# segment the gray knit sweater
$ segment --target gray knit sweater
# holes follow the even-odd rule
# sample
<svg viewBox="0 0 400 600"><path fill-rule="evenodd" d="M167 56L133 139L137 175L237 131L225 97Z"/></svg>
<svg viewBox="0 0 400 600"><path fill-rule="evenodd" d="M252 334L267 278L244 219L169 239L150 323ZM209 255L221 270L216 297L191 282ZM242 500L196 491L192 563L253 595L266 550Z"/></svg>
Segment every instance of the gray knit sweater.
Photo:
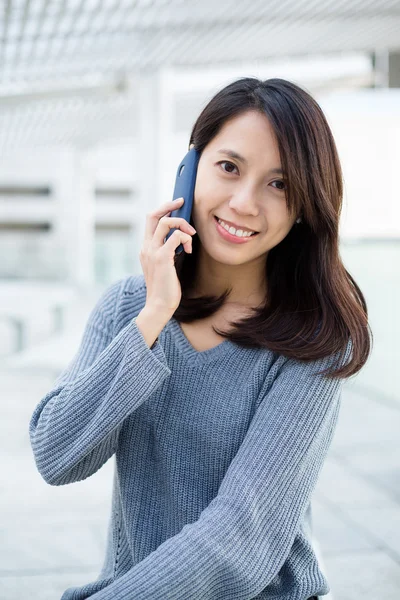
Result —
<svg viewBox="0 0 400 600"><path fill-rule="evenodd" d="M246 349L228 340L202 353L192 347L175 318L170 320L150 350L134 320L146 301L146 286L143 274L119 280L105 291L90 314L77 355L34 410L29 427L31 444L38 470L45 481L52 485L65 485L88 478L115 454L113 494L105 560L97 580L65 591L61 600L246 600L255 599L302 600L329 592L329 585L319 567L312 545L310 500L334 433L338 416L342 381L313 374L327 367L333 357L305 364L262 349Z"/></svg>

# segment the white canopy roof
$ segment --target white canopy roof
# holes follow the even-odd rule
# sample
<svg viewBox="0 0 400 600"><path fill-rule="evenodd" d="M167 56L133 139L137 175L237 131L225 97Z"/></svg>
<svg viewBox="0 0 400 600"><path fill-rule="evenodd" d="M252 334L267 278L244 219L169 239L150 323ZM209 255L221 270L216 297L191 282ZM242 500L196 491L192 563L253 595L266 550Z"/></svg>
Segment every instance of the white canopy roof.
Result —
<svg viewBox="0 0 400 600"><path fill-rule="evenodd" d="M200 0L8 0L4 9L0 53L0 142L8 147L26 143L80 143L84 129L92 128L87 143L100 139L110 139L135 132L135 90L140 81L140 75L152 73L163 67L202 68L265 64L279 59L327 54L338 57L349 52L367 53L400 49L400 0L254 0L250 2ZM355 86L370 85L369 77L358 79L353 74L351 80Z"/></svg>

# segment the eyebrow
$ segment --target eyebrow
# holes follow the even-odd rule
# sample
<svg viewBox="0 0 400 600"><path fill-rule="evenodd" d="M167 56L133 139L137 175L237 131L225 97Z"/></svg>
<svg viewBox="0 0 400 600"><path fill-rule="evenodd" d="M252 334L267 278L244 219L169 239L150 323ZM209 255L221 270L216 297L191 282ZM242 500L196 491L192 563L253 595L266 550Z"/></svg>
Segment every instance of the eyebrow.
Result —
<svg viewBox="0 0 400 600"><path fill-rule="evenodd" d="M217 151L219 152L218 153L224 154L243 163L247 165L248 163L247 159L235 151L234 150L226 149L221 149ZM272 168L274 169L270 169L269 173L282 175L284 174L282 169L280 168Z"/></svg>

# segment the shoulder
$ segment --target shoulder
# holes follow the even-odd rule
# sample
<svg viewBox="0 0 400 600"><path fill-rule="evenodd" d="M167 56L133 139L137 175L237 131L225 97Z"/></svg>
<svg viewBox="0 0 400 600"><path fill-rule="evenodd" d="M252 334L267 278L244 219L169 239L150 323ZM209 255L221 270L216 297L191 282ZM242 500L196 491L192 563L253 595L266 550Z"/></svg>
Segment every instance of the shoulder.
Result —
<svg viewBox="0 0 400 600"><path fill-rule="evenodd" d="M92 325L96 326L104 330L106 328L112 331L116 334L121 328L120 323L125 318L127 322L137 315L140 311L144 304L146 296L146 288L144 276L140 275L128 276L117 280L107 287L100 296L91 314L90 320Z"/></svg>
<svg viewBox="0 0 400 600"><path fill-rule="evenodd" d="M124 327L135 317L136 317L145 305L147 292L145 279L143 273L126 277L120 281L120 286L119 295L116 308L115 317L115 335Z"/></svg>
<svg viewBox="0 0 400 600"><path fill-rule="evenodd" d="M122 284L122 296L134 296L136 297L144 294L142 292L146 293L146 284L145 279L143 274L138 274L134 275L128 276L121 280Z"/></svg>

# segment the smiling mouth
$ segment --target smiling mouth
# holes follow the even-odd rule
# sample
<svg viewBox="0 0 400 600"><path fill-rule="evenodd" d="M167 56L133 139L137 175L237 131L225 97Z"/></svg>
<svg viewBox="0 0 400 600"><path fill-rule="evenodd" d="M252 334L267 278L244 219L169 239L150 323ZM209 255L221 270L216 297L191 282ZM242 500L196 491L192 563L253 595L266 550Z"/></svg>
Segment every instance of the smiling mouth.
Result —
<svg viewBox="0 0 400 600"><path fill-rule="evenodd" d="M238 226L239 227L235 227L236 231L237 231L241 229L244 231L251 231L253 230L248 230L244 228L242 228ZM251 234L250 238L251 237L252 237L259 234L259 232L255 231ZM214 219L218 222L218 220L223 220L216 215L214 215Z"/></svg>

